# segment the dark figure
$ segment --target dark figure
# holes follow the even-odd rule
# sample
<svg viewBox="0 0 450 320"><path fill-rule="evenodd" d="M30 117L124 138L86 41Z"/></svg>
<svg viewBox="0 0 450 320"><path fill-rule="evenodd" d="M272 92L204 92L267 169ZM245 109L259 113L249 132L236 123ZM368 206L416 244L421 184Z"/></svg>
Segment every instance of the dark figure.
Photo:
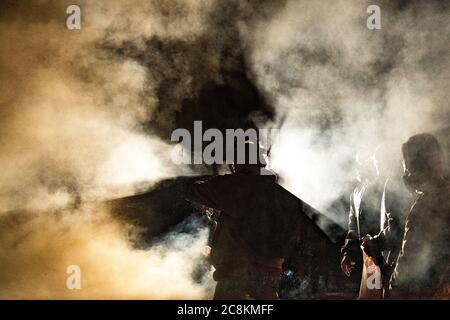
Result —
<svg viewBox="0 0 450 320"><path fill-rule="evenodd" d="M341 268L346 275L350 276L354 269L362 270L359 299L380 299L382 295L382 287L387 285L394 266L399 249L398 244L401 238L401 225L399 216L400 206L396 201L392 191L388 191L389 179L381 179L376 157L372 156L362 159L357 155L357 179L359 183L350 196L349 228L345 243L341 251L342 255ZM361 246L368 238L372 239L372 235L376 235L375 238L382 237L387 230L393 230L389 234L390 243L371 251L371 260L361 251ZM368 287L368 278L372 274L380 279L372 287Z"/></svg>
<svg viewBox="0 0 450 320"><path fill-rule="evenodd" d="M381 282L383 291L381 293L380 298L384 297L384 293L389 287L389 282L397 262L398 257L400 253L401 246L404 230L404 223L405 217L404 213L408 205L406 203L409 198L395 187L388 188L396 183L390 179L387 179L385 184L381 201L381 231L373 237L370 233L362 238L362 242L361 246L365 255L373 259L380 269Z"/></svg>
<svg viewBox="0 0 450 320"><path fill-rule="evenodd" d="M416 198L407 217L401 251L391 282L392 290L388 296L392 298L413 299L449 298L449 256L450 244L449 240L450 220L450 184L442 150L436 138L429 134L420 134L412 137L401 147L404 159L404 181L408 188L415 193Z"/></svg>
<svg viewBox="0 0 450 320"><path fill-rule="evenodd" d="M191 193L191 199L207 206L221 211L216 230L211 245L210 261L216 269L213 276L217 283L214 299L278 299L277 291L281 276L284 259L290 254L299 237L299 227L308 218L303 213L303 202L276 183L276 176L261 174L264 164L233 164L231 168L232 174L215 176L207 180L193 183Z"/></svg>

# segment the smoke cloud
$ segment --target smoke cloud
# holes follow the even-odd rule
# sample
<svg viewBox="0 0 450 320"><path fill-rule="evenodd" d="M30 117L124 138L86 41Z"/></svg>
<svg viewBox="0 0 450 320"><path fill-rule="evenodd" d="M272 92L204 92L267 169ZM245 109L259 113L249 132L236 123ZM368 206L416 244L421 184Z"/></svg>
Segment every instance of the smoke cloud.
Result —
<svg viewBox="0 0 450 320"><path fill-rule="evenodd" d="M284 184L297 195L322 210L326 210L334 200L347 195L349 185L354 179L354 156L361 148L373 152L379 149L382 174L386 176L395 174L401 158L400 146L410 135L422 132L430 132L448 126L450 113L448 84L450 65L448 44L443 40L450 31L450 24L448 20L448 4L438 1L380 1L382 28L378 30L369 30L366 26L366 8L373 2L367 1L288 1L284 8L267 20L260 21L254 29L242 29L248 42L252 65L259 85L273 101L279 117L286 117L278 141L273 148L273 167L284 179ZM334 218L338 220L344 216L337 216L334 212Z"/></svg>
<svg viewBox="0 0 450 320"><path fill-rule="evenodd" d="M165 178L192 173L191 169L173 165L170 160L170 133L185 119L201 119L208 107L197 109L183 103L187 99L197 98L202 87L209 82L224 84L237 69L257 85L274 109L255 108L265 113L261 126L279 126L281 119L285 119L272 151L272 165L288 189L317 208L327 210L332 203L346 194L353 177L351 161L356 149L383 145L386 174L393 171L400 158L400 144L411 134L438 129L449 124L449 46L444 40L450 31L447 3L439 1L380 1L382 30L367 30L366 23L368 1L175 1L77 1L82 10L82 30L67 30L65 23L69 1L3 1L0 5L0 157L0 298L211 298L211 278L193 281L192 275L200 259L198 254L206 240L206 231L201 229L192 234L171 233L150 248L138 249L131 245L130 237L139 239L139 230L111 217L106 207L84 203L138 192ZM66 267L72 264L80 265L82 273L82 290L66 290ZM244 122L254 115L255 107L235 116ZM345 214L329 212L337 221L345 221ZM230 114L220 108L217 118L226 118ZM10 211L27 209L26 216Z"/></svg>
<svg viewBox="0 0 450 320"><path fill-rule="evenodd" d="M205 298L210 296L209 287L210 279L193 280L192 273L199 262L202 246L206 243L207 232L203 230L190 234L172 233L147 250L132 248L130 234L139 239L139 230L111 217L106 208L79 206L80 202L91 202L135 193L164 178L189 173L188 169L171 165L170 146L157 136L148 134L145 124L155 117L158 98L154 91L157 81L151 78L146 67L135 59L116 56L105 48L105 43L119 45L127 40L138 46L142 40L152 36L168 39L195 37L202 29L202 12L208 10L208 4L190 1L178 5L176 1L132 1L125 4L121 1L78 1L82 11L82 29L69 31L65 26L68 1L2 1L0 13L0 34L2 41L0 52L0 111L1 115L0 136L0 204L1 208L0 275L0 297L8 298ZM82 290L66 289L66 268L72 264L79 265L82 273Z"/></svg>
<svg viewBox="0 0 450 320"><path fill-rule="evenodd" d="M138 231L132 225L125 225L114 220L102 208L85 206L78 210L64 211L54 214L45 213L23 217L21 222L2 219L2 226L0 253L1 270L0 275L0 299L183 299L202 299L210 297L213 288L209 273L202 278L193 280L197 265L201 265L202 249L206 242L207 229L200 229L191 234L170 233L156 243L149 249L135 249L130 242L130 237L139 237ZM67 268L73 265L79 266L81 271L81 288L77 290L69 290L65 284L70 275Z"/></svg>

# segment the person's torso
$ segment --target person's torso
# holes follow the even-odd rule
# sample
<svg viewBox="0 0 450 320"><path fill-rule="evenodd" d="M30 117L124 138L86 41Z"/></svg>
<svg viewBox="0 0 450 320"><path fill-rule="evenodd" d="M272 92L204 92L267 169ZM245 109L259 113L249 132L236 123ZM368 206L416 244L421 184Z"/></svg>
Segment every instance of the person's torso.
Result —
<svg viewBox="0 0 450 320"><path fill-rule="evenodd" d="M282 258L289 252L294 244L294 240L301 211L301 201L277 184L271 177L241 174L226 176L228 180L225 185L229 185L229 191L221 193L223 208L212 244L212 257L213 263L220 264L222 260L232 259L237 260L255 257Z"/></svg>
<svg viewBox="0 0 450 320"><path fill-rule="evenodd" d="M353 203L356 215L357 215L358 231L360 238L368 234L375 235L381 231L382 227L382 217L381 219L382 211L383 185L379 183L375 183L373 184L356 188L353 194Z"/></svg>
<svg viewBox="0 0 450 320"><path fill-rule="evenodd" d="M399 258L397 264L392 283L394 287L411 292L419 295L429 293L433 293L443 278L448 278L448 265L450 240L449 238L450 218L450 183L447 181L438 188L432 188L419 195L414 203L408 216L405 226L405 233Z"/></svg>

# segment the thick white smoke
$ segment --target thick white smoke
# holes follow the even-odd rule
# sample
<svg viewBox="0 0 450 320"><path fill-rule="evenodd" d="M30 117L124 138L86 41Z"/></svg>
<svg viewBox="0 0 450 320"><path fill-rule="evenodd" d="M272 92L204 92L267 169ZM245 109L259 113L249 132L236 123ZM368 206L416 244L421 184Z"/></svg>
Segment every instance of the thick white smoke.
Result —
<svg viewBox="0 0 450 320"><path fill-rule="evenodd" d="M190 173L185 168L171 164L168 144L143 127L155 118L164 129L173 127L174 117L159 108L158 85L163 77L171 78L177 99L190 95L193 86L190 66L205 62L207 75L221 69L221 56L236 36L225 26L237 24L242 42L231 49L242 47L255 80L273 102L279 117L287 116L271 154L274 169L280 173L287 188L319 209L326 209L329 204L344 194L352 177L351 159L357 148L389 144L388 158L392 163L399 160L399 144L414 132L434 130L449 123L448 102L449 50L445 35L449 35L448 11L442 10L438 2L416 2L404 8L396 8L388 1L381 2L382 30L366 29L367 1L287 1L285 6L271 4L258 11L263 2L175 0L133 1L77 1L82 9L82 30L67 30L65 24L67 3L63 1L5 1L0 9L0 122L0 212L26 208L29 213L25 216L8 213L0 213L0 298L206 298L211 296L211 279L191 280L206 237L204 230L189 236L173 233L149 250L132 248L128 236L139 231L112 218L105 208L82 205L78 209L54 210L85 200L105 199L141 191L136 185L148 187L163 178ZM150 51L145 58L131 57L126 51L144 52L148 38L189 43L209 34L213 44L186 52L177 52L166 60ZM66 290L66 266L80 264L83 290ZM151 62L163 70L161 74L149 72ZM212 54L205 61L204 51Z"/></svg>
<svg viewBox="0 0 450 320"><path fill-rule="evenodd" d="M382 30L369 30L366 25L368 1L288 1L285 7L270 19L262 21L253 29L241 28L250 46L250 58L258 82L275 104L279 117L286 116L278 140L273 147L273 166L284 178L285 185L297 195L323 210L347 191L349 183L354 179L352 160L357 150L381 147L383 151L382 173L387 176L396 168L400 159L400 145L412 134L429 131L448 126L450 109L448 103L450 97L448 88L450 67L449 48L446 38L450 32L448 10L444 10L438 2L414 2L404 8L395 7L395 2L380 1Z"/></svg>

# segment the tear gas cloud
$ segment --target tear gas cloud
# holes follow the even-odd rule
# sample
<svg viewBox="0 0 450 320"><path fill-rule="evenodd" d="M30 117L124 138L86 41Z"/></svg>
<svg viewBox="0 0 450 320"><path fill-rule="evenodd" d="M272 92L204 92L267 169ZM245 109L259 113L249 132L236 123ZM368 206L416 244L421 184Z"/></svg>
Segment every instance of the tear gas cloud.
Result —
<svg viewBox="0 0 450 320"><path fill-rule="evenodd" d="M169 145L157 137L146 134L143 124L154 116L156 100L146 68L135 60L115 58L99 46L106 41L120 43L126 39L133 39L139 34L141 39L151 35L166 37L194 37L201 29L201 12L208 6L192 0L179 5L174 1L130 1L77 2L83 9L83 30L70 31L65 28L67 1L4 1L1 6L0 30L2 45L0 49L1 116L0 187L1 221L0 262L0 296L5 298L203 298L210 296L209 279L193 281L192 276L207 237L206 230L201 230L190 235L174 233L162 239L150 249L140 250L132 246L128 235L135 234L138 239L139 231L112 218L107 209L92 205L56 213L55 209L67 207L74 203L112 198L137 192L136 183L147 188L160 179L190 172L170 163ZM82 290L71 291L66 288L66 268L72 264L80 265L82 275ZM178 19L165 18L161 11L179 10ZM23 218L13 210L26 209L28 213Z"/></svg>
<svg viewBox="0 0 450 320"><path fill-rule="evenodd" d="M448 84L450 65L448 44L441 35L449 35L448 6L438 1L421 2L417 1L404 2L384 1L377 3L381 8L382 29L370 30L365 27L366 19L365 10L372 3L368 1L288 1L285 7L268 20L260 21L254 29L243 29L249 44L251 61L261 87L273 101L279 117L286 118L273 149L273 167L284 179L284 184L294 193L322 210L327 210L328 206L342 195L355 178L353 160L356 152L362 149L374 152L379 149L381 175L397 175L401 159L400 146L410 135L422 132L430 132L448 126L450 113Z"/></svg>
<svg viewBox="0 0 450 320"><path fill-rule="evenodd" d="M1 287L0 298L5 299L180 299L200 299L209 297L213 293L209 273L204 278L193 280L197 265L200 265L202 249L206 242L207 230L202 229L192 234L169 233L149 249L137 249L130 244L130 233L140 237L134 226L124 224L112 219L104 209L97 207L84 206L78 210L65 211L55 214L44 213L25 217L20 224L2 225L0 256L2 267L0 275ZM66 283L69 276L66 269L73 264L79 266L81 271L81 290L68 290Z"/></svg>
<svg viewBox="0 0 450 320"><path fill-rule="evenodd" d="M147 188L161 179L192 173L189 169L170 163L170 131L174 129L182 98L191 97L207 78L220 79L221 66L235 63L234 52L239 51L246 59L249 75L275 108L275 120L262 126L277 126L279 119L286 117L272 151L272 163L286 188L323 211L345 194L354 177L351 161L356 150L362 147L383 145L386 154L385 159L392 166L400 160L400 145L410 134L438 129L449 123L449 48L442 35L449 34L448 6L438 1L381 1L382 30L366 29L367 1L171 1L77 1L82 9L82 29L69 31L65 26L67 1L2 1L0 13L0 84L2 89L0 96L0 204L3 212L27 208L28 218L8 226L7 220L15 213L3 213L0 248L0 297L19 298L209 298L212 279L191 280L198 253L206 240L205 230L190 235L173 233L148 249L136 249L129 243L129 235L140 231L113 219L106 208L85 205L56 214L53 210L78 201L105 199L141 191L137 185ZM83 276L83 289L73 293L65 288L65 267L79 263ZM327 212L339 221L346 217ZM220 60L225 50L231 58Z"/></svg>

